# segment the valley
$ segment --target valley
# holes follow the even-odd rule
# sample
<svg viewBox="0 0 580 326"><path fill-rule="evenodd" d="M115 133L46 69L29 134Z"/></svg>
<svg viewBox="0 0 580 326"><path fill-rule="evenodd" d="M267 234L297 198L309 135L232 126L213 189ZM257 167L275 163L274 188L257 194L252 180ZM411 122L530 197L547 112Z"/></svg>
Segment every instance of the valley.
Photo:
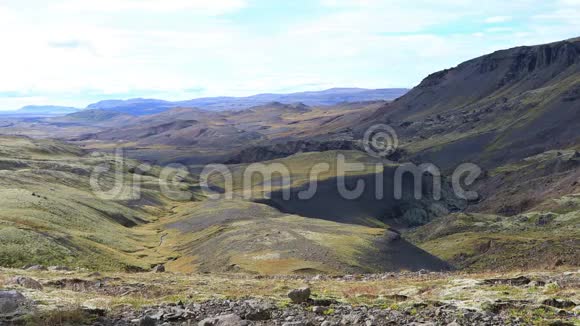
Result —
<svg viewBox="0 0 580 326"><path fill-rule="evenodd" d="M202 99L174 102L155 100L104 101L67 115L0 117L0 286L22 292L27 298L0 322L26 322L30 318L63 318L98 321L105 325L141 323L149 317L172 326L228 312L236 314L255 325L289 322L380 325L438 320L440 324L522 325L535 324L566 325L578 321L580 241L580 39L503 50L464 62L456 67L431 74L412 90L367 90L337 89L311 94ZM284 293L305 284L313 288L315 299L293 306ZM251 319L240 307L267 304L267 319ZM390 134L368 140L370 129L388 124ZM370 142L379 149L387 143L394 148L381 157L368 148ZM181 314L172 320L168 307L178 307ZM524 276L530 282L496 281ZM376 323L367 316L386 313ZM220 168L206 174L208 163ZM29 299L41 303L28 310ZM477 194L468 198L462 194L466 191ZM34 281L13 281L20 276ZM59 298L70 295L69 303Z"/></svg>

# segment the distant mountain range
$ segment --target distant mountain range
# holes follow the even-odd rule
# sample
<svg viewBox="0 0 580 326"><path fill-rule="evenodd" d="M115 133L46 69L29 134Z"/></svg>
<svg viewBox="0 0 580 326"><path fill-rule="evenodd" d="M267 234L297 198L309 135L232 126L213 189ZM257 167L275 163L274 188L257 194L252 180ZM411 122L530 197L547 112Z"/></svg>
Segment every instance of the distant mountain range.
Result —
<svg viewBox="0 0 580 326"><path fill-rule="evenodd" d="M60 106L46 105L29 105L31 106L26 106L16 111L0 111L0 114L5 115L31 116L49 116L64 115L78 112L82 109L71 107Z"/></svg>
<svg viewBox="0 0 580 326"><path fill-rule="evenodd" d="M359 102L384 100L388 101L396 99L410 90L402 88L380 89L346 88L333 88L328 90L282 94L260 94L247 97L210 97L181 101L168 101L157 99L151 99L137 98L125 100L104 100L87 106L87 110L106 110L138 116L156 114L178 107L198 108L211 111L217 111L240 110L276 102L287 104L300 103L310 106L318 106L333 105L346 102ZM27 106L15 111L0 112L5 115L19 115L54 116L70 114L83 110L78 108L48 105L44 106Z"/></svg>
<svg viewBox="0 0 580 326"><path fill-rule="evenodd" d="M374 101L381 100L393 100L407 93L408 89L401 88L389 89L336 88L321 91L305 92L286 94L260 94L247 97L214 97L200 98L191 100L171 102L162 100L152 99L106 100L88 106L87 109L98 109L115 111L135 115L143 115L159 113L175 107L192 107L214 111L239 110L275 102L288 104L295 103L302 103L306 105L313 106L334 105L339 103L348 102Z"/></svg>

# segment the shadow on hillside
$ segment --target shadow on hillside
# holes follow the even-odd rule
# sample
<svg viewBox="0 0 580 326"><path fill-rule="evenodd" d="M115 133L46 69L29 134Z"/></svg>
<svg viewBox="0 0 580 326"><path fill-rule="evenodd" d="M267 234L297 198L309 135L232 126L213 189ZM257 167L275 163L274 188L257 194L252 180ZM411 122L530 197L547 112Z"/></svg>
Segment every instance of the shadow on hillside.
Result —
<svg viewBox="0 0 580 326"><path fill-rule="evenodd" d="M376 174L370 174L358 176L349 176L344 178L344 183L349 190L355 189L358 182L363 181L365 186L363 193L355 199L347 199L343 197L338 187L338 177L318 182L316 194L311 199L300 199L298 194L309 187L307 185L290 189L290 200L284 199L284 190L275 191L271 193L270 199L261 199L256 202L268 205L285 213L349 224L369 226L376 226L384 223L392 226L405 228L410 226L421 225L440 214L440 207L451 210L456 210L454 203L457 199L447 198L437 201L433 199L433 178L429 175L423 175L421 188L422 198L418 200L414 198L414 180L411 174L404 174L402 185L402 199L395 199L394 174L395 168L386 169L382 179L378 178ZM377 189L382 189L383 197L377 196ZM437 205L438 209L434 209L433 205Z"/></svg>

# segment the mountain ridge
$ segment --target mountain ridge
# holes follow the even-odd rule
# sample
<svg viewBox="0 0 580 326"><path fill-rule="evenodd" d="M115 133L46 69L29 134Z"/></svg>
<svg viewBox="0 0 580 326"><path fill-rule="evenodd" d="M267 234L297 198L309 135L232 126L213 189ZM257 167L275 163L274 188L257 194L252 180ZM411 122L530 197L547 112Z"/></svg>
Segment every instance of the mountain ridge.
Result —
<svg viewBox="0 0 580 326"><path fill-rule="evenodd" d="M171 108L180 107L193 107L212 111L239 110L275 102L290 104L302 103L311 106L332 105L344 102L354 102L384 100L392 100L406 93L409 89L401 88L389 88L375 89L353 88L333 88L325 90L301 92L285 94L273 93L266 93L243 97L231 97L227 96L209 97L205 97L182 101L176 101L172 102L163 100L138 98L126 100L107 100L91 104L86 108L112 110L141 115L138 109L143 109L147 108L152 113L159 113Z"/></svg>

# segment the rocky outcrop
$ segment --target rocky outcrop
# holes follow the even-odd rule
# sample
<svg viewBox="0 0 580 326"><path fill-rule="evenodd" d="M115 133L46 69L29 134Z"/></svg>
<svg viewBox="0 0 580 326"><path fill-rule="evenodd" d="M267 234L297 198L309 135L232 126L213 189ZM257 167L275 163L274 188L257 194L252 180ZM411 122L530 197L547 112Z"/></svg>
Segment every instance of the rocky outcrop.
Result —
<svg viewBox="0 0 580 326"><path fill-rule="evenodd" d="M40 290L44 289L43 288L42 284L36 280L32 278L28 277L19 276L12 278L10 281L11 284L16 284L21 286L25 288Z"/></svg>
<svg viewBox="0 0 580 326"><path fill-rule="evenodd" d="M306 152L321 152L335 150L358 150L362 148L359 144L349 141L335 141L321 142L301 140L297 141L292 141L266 146L251 147L243 150L234 156L228 159L224 164L232 164L251 163L276 159L286 157L297 153Z"/></svg>
<svg viewBox="0 0 580 326"><path fill-rule="evenodd" d="M27 299L20 292L16 291L0 291L0 324L3 324L3 320L7 320L22 313L27 303Z"/></svg>

